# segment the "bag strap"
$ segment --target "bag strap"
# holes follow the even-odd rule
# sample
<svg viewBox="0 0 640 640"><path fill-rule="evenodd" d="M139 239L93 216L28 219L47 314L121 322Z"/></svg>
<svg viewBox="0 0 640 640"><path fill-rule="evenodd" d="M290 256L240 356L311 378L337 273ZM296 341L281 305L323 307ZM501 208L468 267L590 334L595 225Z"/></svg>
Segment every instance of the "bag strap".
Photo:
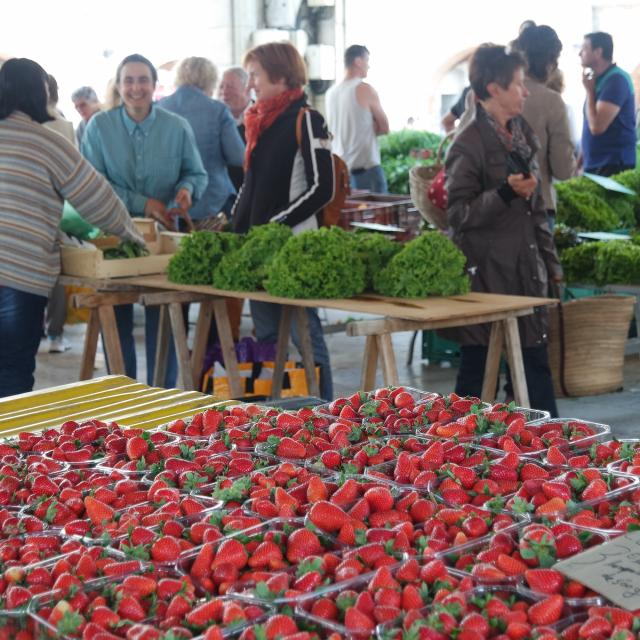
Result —
<svg viewBox="0 0 640 640"><path fill-rule="evenodd" d="M296 137L297 143L299 148L301 148L302 140L302 121L305 115L309 110L309 107L302 107L299 111L296 120Z"/></svg>

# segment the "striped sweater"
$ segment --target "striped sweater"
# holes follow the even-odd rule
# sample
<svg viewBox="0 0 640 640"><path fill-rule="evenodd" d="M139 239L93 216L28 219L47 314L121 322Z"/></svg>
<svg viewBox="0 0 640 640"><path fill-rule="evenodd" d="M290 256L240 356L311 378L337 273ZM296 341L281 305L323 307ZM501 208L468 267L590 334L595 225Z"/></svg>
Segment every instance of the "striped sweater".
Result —
<svg viewBox="0 0 640 640"><path fill-rule="evenodd" d="M48 296L56 281L60 271L60 257L58 231L64 200L68 200L85 219L107 232L132 240L142 241L126 209L107 182L72 145L57 133L46 128L20 112L15 112L0 122L0 286L6 286L38 295Z"/></svg>

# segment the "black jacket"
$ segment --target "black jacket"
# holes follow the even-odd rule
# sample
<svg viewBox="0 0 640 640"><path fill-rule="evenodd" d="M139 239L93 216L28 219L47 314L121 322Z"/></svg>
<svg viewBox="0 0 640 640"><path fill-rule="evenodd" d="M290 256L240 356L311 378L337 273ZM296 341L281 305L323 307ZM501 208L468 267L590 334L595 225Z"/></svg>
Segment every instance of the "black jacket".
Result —
<svg viewBox="0 0 640 640"><path fill-rule="evenodd" d="M296 120L300 109L307 105L304 97L291 105L260 137L251 155L250 165L232 212L232 225L236 232L245 233L253 226L274 222L279 222L294 227L313 228L317 226L317 215L332 198L334 191L334 176L329 135L324 118L316 111L308 110L303 117L300 148L296 139Z"/></svg>

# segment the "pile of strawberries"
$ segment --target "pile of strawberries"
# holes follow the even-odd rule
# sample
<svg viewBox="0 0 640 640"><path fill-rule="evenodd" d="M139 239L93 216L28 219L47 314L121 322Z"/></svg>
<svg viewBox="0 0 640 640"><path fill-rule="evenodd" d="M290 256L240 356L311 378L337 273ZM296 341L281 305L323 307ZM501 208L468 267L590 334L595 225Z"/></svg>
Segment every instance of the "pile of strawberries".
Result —
<svg viewBox="0 0 640 640"><path fill-rule="evenodd" d="M220 406L149 432L94 420L74 422L0 442L0 640L55 638L91 640L222 640L357 640L375 637L385 640L581 640L640 640L640 615L613 606L605 597L554 569L556 563L640 526L640 442L614 440L605 425L578 420L552 420L542 412L501 404L489 405L478 400L392 387L357 393L318 407L288 412L253 404Z"/></svg>

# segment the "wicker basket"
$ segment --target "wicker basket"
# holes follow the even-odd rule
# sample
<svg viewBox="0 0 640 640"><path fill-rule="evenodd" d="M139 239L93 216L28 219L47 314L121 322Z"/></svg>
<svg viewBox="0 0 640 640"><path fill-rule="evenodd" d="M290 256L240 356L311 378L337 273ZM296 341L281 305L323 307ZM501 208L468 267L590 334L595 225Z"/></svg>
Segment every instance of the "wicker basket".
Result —
<svg viewBox="0 0 640 640"><path fill-rule="evenodd" d="M549 358L556 396L581 396L601 394L619 390L623 387L623 372L625 347L636 298L628 296L602 295L569 301L550 309Z"/></svg>
<svg viewBox="0 0 640 640"><path fill-rule="evenodd" d="M451 135L450 133L442 139L437 150L435 164L430 166L424 166L416 165L410 169L409 177L411 198L423 218L429 223L442 230L446 230L447 226L447 216L445 211L433 205L428 196L429 189L433 180L443 167L442 158L445 143Z"/></svg>

